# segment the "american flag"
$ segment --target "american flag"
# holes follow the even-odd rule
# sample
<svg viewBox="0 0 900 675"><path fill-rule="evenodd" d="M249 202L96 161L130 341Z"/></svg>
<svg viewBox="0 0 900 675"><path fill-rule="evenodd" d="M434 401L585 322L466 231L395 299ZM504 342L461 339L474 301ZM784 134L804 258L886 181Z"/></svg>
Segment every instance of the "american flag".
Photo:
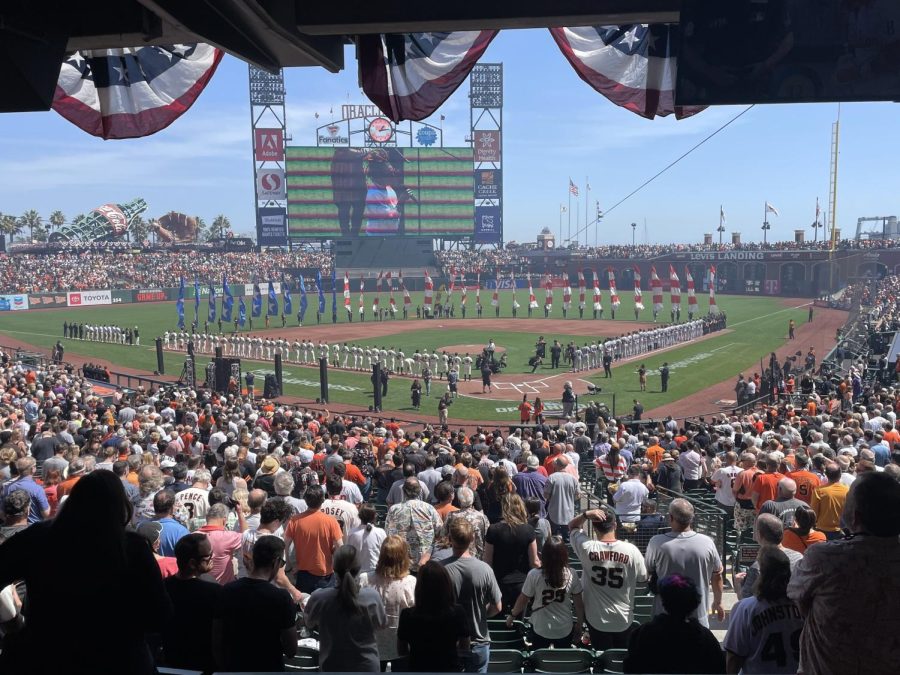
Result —
<svg viewBox="0 0 900 675"><path fill-rule="evenodd" d="M701 112L704 108L675 106L675 84L676 80L679 26L671 24L631 24L619 26L591 26L568 28L549 28L552 36L567 59L582 79L614 103L646 118L674 114L679 119Z"/></svg>
<svg viewBox="0 0 900 675"><path fill-rule="evenodd" d="M433 113L462 83L497 33L496 29L482 31L426 32L399 34L376 34L359 36L357 45L362 85L365 94L393 121L424 119Z"/></svg>
<svg viewBox="0 0 900 675"><path fill-rule="evenodd" d="M573 182L571 178L569 180L569 191L572 195L577 197L579 194L579 189L577 185Z"/></svg>
<svg viewBox="0 0 900 675"><path fill-rule="evenodd" d="M147 136L166 128L192 106L213 75L223 55L221 50L203 43L114 49L90 50L75 52L64 61L61 67L52 106L59 114L89 134L107 139L117 139Z"/></svg>

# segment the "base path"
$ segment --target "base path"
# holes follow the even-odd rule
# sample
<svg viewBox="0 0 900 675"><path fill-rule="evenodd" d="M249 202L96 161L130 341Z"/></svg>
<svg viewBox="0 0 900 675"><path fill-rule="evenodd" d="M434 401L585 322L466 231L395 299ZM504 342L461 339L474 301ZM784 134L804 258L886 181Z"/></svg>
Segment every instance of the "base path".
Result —
<svg viewBox="0 0 900 675"><path fill-rule="evenodd" d="M819 308L814 309L813 321L797 327L794 340L788 340L785 334L783 346L775 350L780 365L787 356L802 352L801 359L805 356L810 346L814 346L818 364L834 345L836 332L847 320L848 313L843 310ZM678 418L712 414L721 411L717 401L735 400L735 385L739 372L734 372L725 380L684 398L645 412L644 419L661 418L668 415ZM742 372L747 377L760 370L758 361L750 365ZM768 356L763 356L763 362L768 363Z"/></svg>

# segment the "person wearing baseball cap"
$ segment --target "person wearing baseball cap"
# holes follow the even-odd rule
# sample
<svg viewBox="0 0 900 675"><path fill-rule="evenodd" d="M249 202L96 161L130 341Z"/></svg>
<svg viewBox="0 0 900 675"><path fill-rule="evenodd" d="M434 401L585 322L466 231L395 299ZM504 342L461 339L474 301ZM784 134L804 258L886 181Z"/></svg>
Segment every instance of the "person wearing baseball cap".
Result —
<svg viewBox="0 0 900 675"><path fill-rule="evenodd" d="M157 521L146 521L137 526L137 533L146 540L150 545L158 565L163 578L176 574L178 571L177 561L175 557L167 557L160 555L160 545L163 529L163 525Z"/></svg>

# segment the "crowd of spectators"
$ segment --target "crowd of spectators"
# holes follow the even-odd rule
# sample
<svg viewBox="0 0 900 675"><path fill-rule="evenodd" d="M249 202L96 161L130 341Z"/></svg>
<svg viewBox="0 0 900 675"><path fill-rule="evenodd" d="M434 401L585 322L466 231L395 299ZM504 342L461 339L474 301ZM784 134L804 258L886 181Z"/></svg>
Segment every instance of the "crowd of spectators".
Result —
<svg viewBox="0 0 900 675"><path fill-rule="evenodd" d="M873 385L851 393L851 406L833 406L830 395L811 394L803 407L784 402L737 415L640 426L601 417L528 427L511 432L482 427L473 433L366 416L343 415L204 391L151 390L100 398L72 366L35 371L0 353L0 629L3 635L0 669L5 673L153 672L154 664L201 670L277 672L302 644L314 644L322 671L377 671L384 667L417 671L485 671L491 658L491 617L528 618L530 649L576 645L597 650L626 649L625 672L892 672L900 642L900 617L890 601L900 592L900 436L897 423L900 390ZM723 646L709 631L710 614L726 619L722 598L726 563L712 539L694 529L694 507L686 496L712 493L738 535L760 544L755 565L734 577L740 601L730 612ZM654 592L651 621L634 628L636 597L648 587ZM583 494L586 472L598 479L595 497Z"/></svg>
<svg viewBox="0 0 900 675"><path fill-rule="evenodd" d="M177 287L182 276L190 284L196 278L203 283L221 279L224 273L232 283L250 283L256 280L281 280L284 270L294 268L321 269L323 276L330 274L332 263L330 251L295 251L288 252L207 252L203 251L177 252L168 251L135 253L127 252L58 253L50 255L24 254L0 254L0 293L12 293L104 289Z"/></svg>

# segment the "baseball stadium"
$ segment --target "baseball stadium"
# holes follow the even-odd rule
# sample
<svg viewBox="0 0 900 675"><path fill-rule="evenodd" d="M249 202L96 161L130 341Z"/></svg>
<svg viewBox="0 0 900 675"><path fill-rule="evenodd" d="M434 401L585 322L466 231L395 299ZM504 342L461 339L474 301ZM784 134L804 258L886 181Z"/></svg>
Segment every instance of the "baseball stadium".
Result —
<svg viewBox="0 0 900 675"><path fill-rule="evenodd" d="M181 4L134 0L75 9L42 0L0 8L0 36L14 54L0 94L0 162L7 180L0 190L0 673L496 672L501 673L893 673L899 625L890 599L900 591L900 226L890 204L896 123L878 106L899 98L893 5L884 1L691 0L435 7L278 6L241 0ZM797 142L813 127L827 153ZM856 146L841 144L843 119Z"/></svg>

